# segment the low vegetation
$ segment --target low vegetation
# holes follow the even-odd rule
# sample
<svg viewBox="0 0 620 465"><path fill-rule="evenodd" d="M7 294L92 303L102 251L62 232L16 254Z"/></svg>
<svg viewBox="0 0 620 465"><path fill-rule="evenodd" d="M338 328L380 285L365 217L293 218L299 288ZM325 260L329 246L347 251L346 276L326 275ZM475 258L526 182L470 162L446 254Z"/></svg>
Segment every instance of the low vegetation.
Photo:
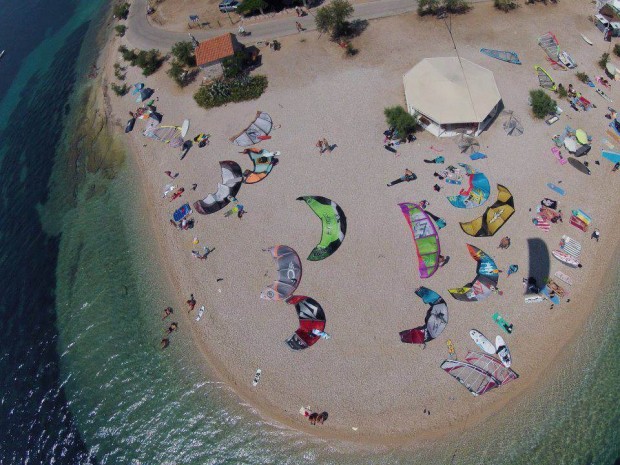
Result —
<svg viewBox="0 0 620 465"><path fill-rule="evenodd" d="M560 83L557 88L557 93L559 98L565 98L568 96L568 92L566 88Z"/></svg>
<svg viewBox="0 0 620 465"><path fill-rule="evenodd" d="M589 78L587 74L583 72L577 72L576 75L576 77L580 82L585 83L589 80Z"/></svg>
<svg viewBox="0 0 620 465"><path fill-rule="evenodd" d="M535 117L539 119L542 119L551 114L556 113L557 109L557 103L546 93L542 89L530 90L530 95L532 110Z"/></svg>
<svg viewBox="0 0 620 465"><path fill-rule="evenodd" d="M518 3L514 0L494 0L494 7L499 10L504 12L508 12L517 8L519 7Z"/></svg>
<svg viewBox="0 0 620 465"><path fill-rule="evenodd" d="M111 83L111 88L116 95L120 96L124 96L129 90L129 86L128 88L127 84L119 85L115 83Z"/></svg>
<svg viewBox="0 0 620 465"><path fill-rule="evenodd" d="M251 58L248 52L244 50L240 51L237 51L233 56L225 58L222 62L223 74L225 78L229 79L233 79L238 77L242 75L251 62Z"/></svg>
<svg viewBox="0 0 620 465"><path fill-rule="evenodd" d="M268 86L268 80L266 76L260 75L255 76L244 75L231 79L224 78L217 80L206 86L200 88L193 97L198 105L206 109L221 106L231 102L238 102L256 99L262 95Z"/></svg>
<svg viewBox="0 0 620 465"><path fill-rule="evenodd" d="M137 66L141 68L144 76L149 76L156 72L160 68L164 61L158 50L154 49L148 51L140 50L130 50L122 44L118 50L121 54L124 60L129 62L133 66Z"/></svg>
<svg viewBox="0 0 620 465"><path fill-rule="evenodd" d="M599 58L598 65L603 69L605 69L608 63L610 58L610 54L608 53L603 53L601 56L600 60Z"/></svg>
<svg viewBox="0 0 620 465"><path fill-rule="evenodd" d="M456 14L462 14L467 12L473 7L465 0L418 0L418 7L417 11L420 16L429 15L439 15L446 12Z"/></svg>
<svg viewBox="0 0 620 465"><path fill-rule="evenodd" d="M176 59L180 65L191 67L196 67L196 60L195 56L194 47L192 43L188 41L182 41L174 44L171 49L171 53Z"/></svg>
<svg viewBox="0 0 620 465"><path fill-rule="evenodd" d="M414 132L418 123L416 118L410 114L401 106L392 106L384 109L384 114L386 118L387 125L391 128L395 128L400 138L404 139L410 134Z"/></svg>
<svg viewBox="0 0 620 465"><path fill-rule="evenodd" d="M116 78L122 81L126 78L125 68L120 66L120 64L116 63L114 63L114 74Z"/></svg>
<svg viewBox="0 0 620 465"><path fill-rule="evenodd" d="M170 68L167 73L174 81L179 87L185 87L190 81L188 78L189 74L189 70L185 69L185 67L177 61L173 60Z"/></svg>
<svg viewBox="0 0 620 465"><path fill-rule="evenodd" d="M130 4L126 2L120 2L122 3L117 3L113 8L113 13L116 19L119 20L126 20L129 13L130 8Z"/></svg>
<svg viewBox="0 0 620 465"><path fill-rule="evenodd" d="M329 34L333 41L337 41L352 34L352 25L348 18L353 14L354 8L348 0L333 0L330 4L319 8L316 14L315 19L316 27L319 32Z"/></svg>
<svg viewBox="0 0 620 465"><path fill-rule="evenodd" d="M123 37L126 31L127 27L124 25L123 25L120 24L115 26L116 35L120 37Z"/></svg>

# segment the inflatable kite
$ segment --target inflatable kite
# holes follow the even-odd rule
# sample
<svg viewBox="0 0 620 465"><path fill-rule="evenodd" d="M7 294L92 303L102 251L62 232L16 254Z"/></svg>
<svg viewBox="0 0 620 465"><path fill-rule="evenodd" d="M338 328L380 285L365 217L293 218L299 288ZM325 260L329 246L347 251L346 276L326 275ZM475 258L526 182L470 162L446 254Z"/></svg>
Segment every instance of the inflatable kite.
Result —
<svg viewBox="0 0 620 465"><path fill-rule="evenodd" d="M498 184L498 196L496 201L491 207L487 208L483 215L469 222L464 223L460 223L461 229L468 235L476 237L486 237L493 236L515 212L513 197L509 190L505 187Z"/></svg>
<svg viewBox="0 0 620 465"><path fill-rule="evenodd" d="M290 247L281 245L277 245L266 250L272 254L276 266L277 278L273 284L266 287L261 293L261 299L280 301L281 300L286 301L294 292L297 288L300 282L302 273L301 263L298 254Z"/></svg>
<svg viewBox="0 0 620 465"><path fill-rule="evenodd" d="M241 167L235 161L220 161L222 183L218 185L218 189L214 194L210 194L205 198L194 203L193 207L199 214L210 214L218 211L226 206L230 203L229 197L235 197L240 189L242 182L242 176Z"/></svg>
<svg viewBox="0 0 620 465"><path fill-rule="evenodd" d="M252 148L249 148L242 151L249 156L254 165L253 171L246 170L243 175L243 182L247 184L255 184L267 177L267 176L278 162L277 156L281 153L279 152L272 153L264 149L261 150Z"/></svg>
<svg viewBox="0 0 620 465"><path fill-rule="evenodd" d="M466 174L469 180L469 185L467 189L462 189L458 196L448 196L447 198L452 205L458 208L474 208L480 206L485 203L489 196L490 192L490 185L488 179L485 174L478 172L469 165L461 163L458 164L466 170Z"/></svg>
<svg viewBox="0 0 620 465"><path fill-rule="evenodd" d="M318 196L303 196L296 199L304 201L322 221L322 233L321 240L311 252L307 259L310 261L317 261L322 260L330 256L339 248L343 241L346 234L347 224L345 215L341 208L334 202L324 197Z"/></svg>
<svg viewBox="0 0 620 465"><path fill-rule="evenodd" d="M299 319L299 327L291 337L284 342L293 350L302 350L311 346L319 340L321 337L313 333L313 330L323 332L326 325L326 320L324 312L321 306L314 299L304 296L292 296L286 303L294 305Z"/></svg>
<svg viewBox="0 0 620 465"><path fill-rule="evenodd" d="M272 128L272 120L269 114L260 111L256 113L256 118L249 126L236 136L233 136L230 140L235 144L241 146L250 146L269 138L268 135Z"/></svg>
<svg viewBox="0 0 620 465"><path fill-rule="evenodd" d="M448 321L448 308L446 303L440 295L433 291L425 287L420 287L414 292L418 297L422 298L423 302L430 305L425 318L425 325L399 332L402 343L423 344L436 338L446 328Z"/></svg>
<svg viewBox="0 0 620 465"><path fill-rule="evenodd" d="M408 223L413 234L418 257L419 272L420 278L428 278L432 276L438 268L439 264L438 258L440 254L440 244L438 234L434 224L430 217L418 204L410 203L400 203L399 206Z"/></svg>
<svg viewBox="0 0 620 465"><path fill-rule="evenodd" d="M478 262L476 272L477 274L474 280L460 288L449 289L450 294L457 300L470 302L485 300L497 287L499 275L499 271L494 260L484 252L473 245L467 244L470 255Z"/></svg>

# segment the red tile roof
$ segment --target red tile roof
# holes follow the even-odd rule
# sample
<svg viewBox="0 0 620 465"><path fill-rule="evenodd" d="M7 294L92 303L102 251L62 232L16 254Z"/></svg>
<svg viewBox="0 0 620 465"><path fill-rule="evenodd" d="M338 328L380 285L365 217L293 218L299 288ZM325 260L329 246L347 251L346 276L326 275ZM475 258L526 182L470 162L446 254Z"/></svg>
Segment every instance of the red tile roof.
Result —
<svg viewBox="0 0 620 465"><path fill-rule="evenodd" d="M231 32L226 34L201 42L195 50L196 61L198 66L204 65L234 55L235 51L235 37Z"/></svg>

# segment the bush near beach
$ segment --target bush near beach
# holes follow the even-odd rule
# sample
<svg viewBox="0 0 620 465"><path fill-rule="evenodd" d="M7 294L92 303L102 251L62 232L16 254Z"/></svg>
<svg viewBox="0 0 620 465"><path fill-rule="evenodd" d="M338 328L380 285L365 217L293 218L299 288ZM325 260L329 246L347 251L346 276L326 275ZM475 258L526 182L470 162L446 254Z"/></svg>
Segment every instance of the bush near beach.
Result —
<svg viewBox="0 0 620 465"><path fill-rule="evenodd" d="M462 14L467 12L473 7L465 0L419 0L417 11L419 16L430 15L437 15L446 12L456 14Z"/></svg>
<svg viewBox="0 0 620 465"><path fill-rule="evenodd" d="M115 5L113 9L113 13L117 20L126 20L130 9L130 4L125 2L123 2Z"/></svg>
<svg viewBox="0 0 620 465"><path fill-rule="evenodd" d="M402 140L410 134L414 132L418 123L417 118L410 114L401 106L392 106L384 109L384 113L388 127L395 128Z"/></svg>
<svg viewBox="0 0 620 465"><path fill-rule="evenodd" d="M206 109L221 106L231 102L238 102L256 99L262 95L268 86L268 80L266 76L261 75L253 76L244 75L233 79L219 79L206 86L200 88L193 97L198 105Z"/></svg>
<svg viewBox="0 0 620 465"><path fill-rule="evenodd" d="M494 7L499 10L504 12L508 12L515 9L519 6L517 2L513 0L494 0Z"/></svg>
<svg viewBox="0 0 620 465"><path fill-rule="evenodd" d="M532 108L533 113L536 118L542 119L551 114L555 113L557 109L557 103L547 94L541 89L530 90L530 96Z"/></svg>
<svg viewBox="0 0 620 465"><path fill-rule="evenodd" d="M141 68L144 76L149 76L156 72L161 67L163 60L158 50L154 49L148 51L140 50L137 52L134 50L130 50L122 44L118 50L121 54L124 60L129 62L133 66L137 66Z"/></svg>

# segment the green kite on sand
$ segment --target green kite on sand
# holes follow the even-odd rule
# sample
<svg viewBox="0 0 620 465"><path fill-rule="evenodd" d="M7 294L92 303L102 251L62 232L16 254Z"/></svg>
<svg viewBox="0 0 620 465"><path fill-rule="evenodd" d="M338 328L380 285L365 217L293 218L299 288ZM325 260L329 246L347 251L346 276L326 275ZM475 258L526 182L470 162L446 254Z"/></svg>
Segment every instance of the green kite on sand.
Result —
<svg viewBox="0 0 620 465"><path fill-rule="evenodd" d="M311 252L307 259L310 261L317 261L325 259L334 253L340 246L345 237L347 225L344 213L340 207L334 202L324 197L318 196L303 196L296 199L304 201L322 221L322 233L321 240Z"/></svg>

